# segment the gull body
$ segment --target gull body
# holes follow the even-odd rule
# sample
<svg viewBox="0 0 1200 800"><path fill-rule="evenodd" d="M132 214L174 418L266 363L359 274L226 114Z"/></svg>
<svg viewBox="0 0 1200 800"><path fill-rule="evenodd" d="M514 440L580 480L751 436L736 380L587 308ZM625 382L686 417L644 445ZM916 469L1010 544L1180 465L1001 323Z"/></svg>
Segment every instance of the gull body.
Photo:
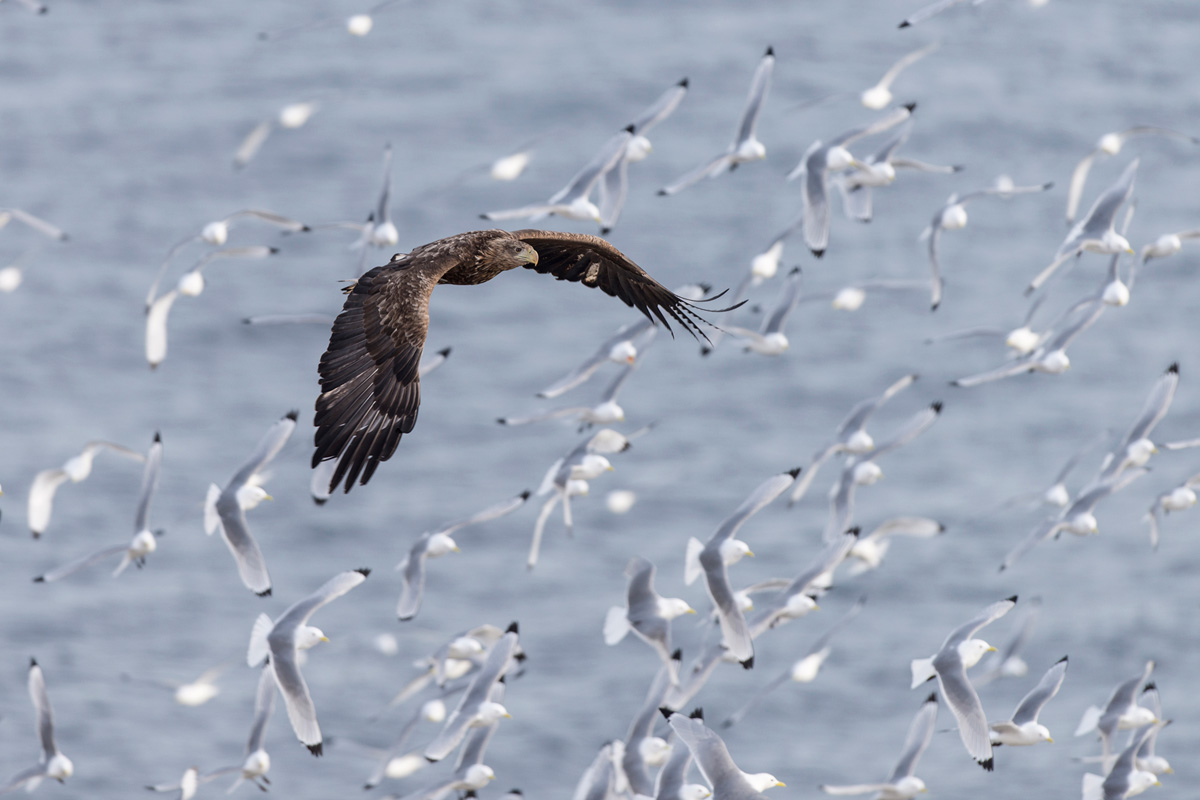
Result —
<svg viewBox="0 0 1200 800"><path fill-rule="evenodd" d="M1067 670L1068 659L1065 655L1047 671L1037 685L1019 703L1009 720L989 724L990 735L993 745L1000 744L1008 746L1029 746L1044 742L1053 743L1053 739L1045 725L1038 722L1038 717L1042 709L1059 691Z"/></svg>

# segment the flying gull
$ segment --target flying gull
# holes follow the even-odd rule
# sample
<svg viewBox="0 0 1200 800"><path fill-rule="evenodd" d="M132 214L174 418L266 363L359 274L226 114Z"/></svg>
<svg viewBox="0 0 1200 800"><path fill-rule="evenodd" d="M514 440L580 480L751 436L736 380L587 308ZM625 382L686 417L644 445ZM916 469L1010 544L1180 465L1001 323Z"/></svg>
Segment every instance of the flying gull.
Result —
<svg viewBox="0 0 1200 800"><path fill-rule="evenodd" d="M74 768L70 759L58 750L54 734L54 714L50 703L42 670L36 659L31 658L28 674L28 691L36 714L36 726L42 751L38 764L19 772L0 790L0 795L23 786L30 793L46 778L52 778L62 783L73 774Z"/></svg>

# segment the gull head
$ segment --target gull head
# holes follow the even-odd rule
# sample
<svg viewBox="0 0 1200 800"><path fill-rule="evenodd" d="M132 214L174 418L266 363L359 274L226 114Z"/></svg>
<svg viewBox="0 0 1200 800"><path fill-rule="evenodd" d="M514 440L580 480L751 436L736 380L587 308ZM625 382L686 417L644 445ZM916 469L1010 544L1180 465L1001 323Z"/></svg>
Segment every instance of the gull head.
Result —
<svg viewBox="0 0 1200 800"><path fill-rule="evenodd" d="M358 14L348 18L346 24L346 28L349 33L356 36L365 36L373 29L373 18L367 14Z"/></svg>
<svg viewBox="0 0 1200 800"><path fill-rule="evenodd" d="M865 303L866 293L863 289L856 287L844 287L837 292L832 301L832 307L837 310L848 311L856 311Z"/></svg>
<svg viewBox="0 0 1200 800"><path fill-rule="evenodd" d="M472 764L466 771L464 775L464 782L477 787L482 787L495 778L495 774L492 768L484 764Z"/></svg>
<svg viewBox="0 0 1200 800"><path fill-rule="evenodd" d="M588 449L592 452L610 454L626 451L631 446L628 437L610 428L605 428L596 433L588 443Z"/></svg>
<svg viewBox="0 0 1200 800"><path fill-rule="evenodd" d="M193 269L181 276L178 282L177 288L180 294L188 296L197 296L201 294L205 287L205 282L202 273L198 270Z"/></svg>
<svg viewBox="0 0 1200 800"><path fill-rule="evenodd" d="M720 545L720 550L722 557L724 563L728 566L736 563L744 557L749 556L753 558L754 554L747 543L741 540L731 538L727 540Z"/></svg>
<svg viewBox="0 0 1200 800"><path fill-rule="evenodd" d="M279 116L279 122L282 127L290 129L295 129L303 126L317 109L316 103L302 102L287 105L281 109Z"/></svg>
<svg viewBox="0 0 1200 800"><path fill-rule="evenodd" d="M245 510L250 510L256 507L264 500L271 500L275 499L264 490L262 486L248 481L248 483L239 488L236 497L239 507Z"/></svg>
<svg viewBox="0 0 1200 800"><path fill-rule="evenodd" d="M1129 774L1128 783L1128 788L1124 796L1131 797L1141 793L1152 786L1162 786L1155 773L1136 769Z"/></svg>
<svg viewBox="0 0 1200 800"><path fill-rule="evenodd" d="M653 767L660 766L666 762L672 752L673 746L660 737L654 736L649 736L642 739L638 745L639 754L647 765Z"/></svg>
<svg viewBox="0 0 1200 800"><path fill-rule="evenodd" d="M216 221L208 223L204 226L199 237L206 243L216 245L222 245L227 242L228 234L228 224L224 221Z"/></svg>
<svg viewBox="0 0 1200 800"><path fill-rule="evenodd" d="M1179 486L1162 498L1162 506L1165 511L1182 511L1195 505L1197 501L1197 497L1194 491L1190 488L1186 486Z"/></svg>
<svg viewBox="0 0 1200 800"><path fill-rule="evenodd" d="M501 718L511 718L511 714L507 710L505 706L499 703L492 701L486 701L480 704L476 719L477 721L472 725L481 727L490 725L496 722Z"/></svg>
<svg viewBox="0 0 1200 800"><path fill-rule="evenodd" d="M1159 237L1153 244L1146 247L1143 251L1143 262L1153 258L1160 258L1169 256L1179 252L1182 248L1182 242L1178 235L1174 234L1166 234Z"/></svg>
<svg viewBox="0 0 1200 800"><path fill-rule="evenodd" d="M783 241L777 241L768 250L754 257L751 264L751 272L755 283L774 277L777 272L783 249Z"/></svg>
<svg viewBox="0 0 1200 800"><path fill-rule="evenodd" d="M385 776L394 779L402 779L411 775L429 764L420 753L410 753L389 760L385 767Z"/></svg>
<svg viewBox="0 0 1200 800"><path fill-rule="evenodd" d="M707 786L701 784L687 784L679 789L678 794L679 800L705 800L713 795L711 791Z"/></svg>
<svg viewBox="0 0 1200 800"><path fill-rule="evenodd" d="M1040 361L1036 362L1036 370L1051 374L1060 374L1066 371L1070 366L1070 360L1064 350L1059 349L1046 354Z"/></svg>
<svg viewBox="0 0 1200 800"><path fill-rule="evenodd" d="M1129 444L1126 451L1126 461L1127 465L1137 467L1143 466L1149 461L1150 457L1158 452L1157 447L1153 441L1147 438L1143 437Z"/></svg>
<svg viewBox="0 0 1200 800"><path fill-rule="evenodd" d="M618 514L623 514L628 512L632 508L636 501L636 494L629 490L616 490L609 493L606 498L606 507L611 513Z"/></svg>
<svg viewBox="0 0 1200 800"><path fill-rule="evenodd" d="M586 196L582 196L575 199L571 204L560 211L555 212L562 216L571 219L585 221L590 221L601 223L601 218L599 208Z"/></svg>
<svg viewBox="0 0 1200 800"><path fill-rule="evenodd" d="M370 244L380 247L391 246L398 244L399 239L398 230L393 222L389 219L373 227L370 236Z"/></svg>
<svg viewBox="0 0 1200 800"><path fill-rule="evenodd" d="M982 657L987 653L996 651L996 648L984 640L972 638L961 642L957 647L958 653L965 668L969 668L977 664Z"/></svg>
<svg viewBox="0 0 1200 800"><path fill-rule="evenodd" d="M61 782L72 775L74 770L72 761L62 753L56 753L49 761L46 765L46 776L57 780Z"/></svg>
<svg viewBox="0 0 1200 800"><path fill-rule="evenodd" d="M155 535L147 530L142 530L134 536L129 549L129 556L132 558L140 558L156 550L157 545Z"/></svg>
<svg viewBox="0 0 1200 800"><path fill-rule="evenodd" d="M819 608L818 604L811 596L801 593L788 598L787 602L782 611L780 616L790 619L800 618Z"/></svg>
<svg viewBox="0 0 1200 800"><path fill-rule="evenodd" d="M530 161L530 152L524 151L500 158L493 162L490 171L490 176L493 180L510 181L520 176Z"/></svg>
<svg viewBox="0 0 1200 800"><path fill-rule="evenodd" d="M880 110L886 107L891 101L893 96L889 89L880 85L875 85L863 91L860 96L861 103L865 107L872 110Z"/></svg>
<svg viewBox="0 0 1200 800"><path fill-rule="evenodd" d="M865 430L859 429L854 432L847 440L845 444L845 449L852 454L861 454L869 452L875 448L875 444L872 438Z"/></svg>
<svg viewBox="0 0 1200 800"><path fill-rule="evenodd" d="M454 540L447 534L439 532L432 535L426 547L426 557L433 558L439 557L451 552L459 552L460 549Z"/></svg>
<svg viewBox="0 0 1200 800"><path fill-rule="evenodd" d="M19 287L22 281L23 275L20 267L13 265L0 269L0 291L7 293L14 291Z"/></svg>
<svg viewBox="0 0 1200 800"><path fill-rule="evenodd" d="M435 724L443 722L447 714L447 710L444 702L440 699L435 698L423 704L420 711L422 719Z"/></svg>
<svg viewBox="0 0 1200 800"><path fill-rule="evenodd" d="M895 783L888 795L900 798L911 798L918 794L927 792L928 790L923 780L916 776L910 775L902 778Z"/></svg>
<svg viewBox="0 0 1200 800"><path fill-rule="evenodd" d="M1034 350L1040 342L1041 337L1033 331L1026 325L1013 330L1007 335L1005 342L1006 346L1014 350L1018 355L1026 355Z"/></svg>
<svg viewBox="0 0 1200 800"><path fill-rule="evenodd" d="M1042 500L1045 504L1061 508L1065 507L1068 504L1070 499L1069 494L1064 484L1060 482L1052 486L1043 493Z"/></svg>
<svg viewBox="0 0 1200 800"><path fill-rule="evenodd" d="M839 145L832 147L827 151L826 160L826 169L832 171L840 171L859 164L846 148Z"/></svg>
<svg viewBox="0 0 1200 800"><path fill-rule="evenodd" d="M485 648L482 643L472 637L466 636L462 636L453 640L447 647L447 657L454 659L467 659L482 654Z"/></svg>
<svg viewBox="0 0 1200 800"><path fill-rule="evenodd" d="M1123 141L1119 133L1115 132L1110 132L1102 136L1097 143L1097 149L1105 154L1110 156L1118 154L1122 147Z"/></svg>
<svg viewBox="0 0 1200 800"><path fill-rule="evenodd" d="M1126 713L1120 716L1117 727L1122 730L1135 730L1142 727L1159 722L1154 713L1151 709L1141 706L1136 705Z"/></svg>
<svg viewBox="0 0 1200 800"><path fill-rule="evenodd" d="M809 683L815 679L824 660L825 649L812 653L793 663L790 673L791 680L800 683Z"/></svg>
<svg viewBox="0 0 1200 800"><path fill-rule="evenodd" d="M93 463L93 454L86 452L69 458L64 464L62 468L72 482L79 482L86 479L91 474Z"/></svg>
<svg viewBox="0 0 1200 800"><path fill-rule="evenodd" d="M625 420L623 408L614 401L609 400L599 404L588 411L584 416L585 420L594 424L608 424Z"/></svg>
<svg viewBox="0 0 1200 800"><path fill-rule="evenodd" d="M1098 521L1092 513L1088 512L1084 512L1074 516L1063 525L1063 530L1078 536L1084 536L1098 533Z"/></svg>
<svg viewBox="0 0 1200 800"><path fill-rule="evenodd" d="M270 758L268 753L264 750L260 748L249 754L244 761L241 770L243 778L249 780L263 775L269 771L270 767Z"/></svg>
<svg viewBox="0 0 1200 800"><path fill-rule="evenodd" d="M854 466L853 480L856 485L865 486L871 485L878 481L883 475L881 468L874 461L866 461Z"/></svg>
<svg viewBox="0 0 1200 800"><path fill-rule="evenodd" d="M584 455L579 464L571 468L571 479L588 480L598 477L605 472L614 469L606 456L591 453Z"/></svg>
<svg viewBox="0 0 1200 800"><path fill-rule="evenodd" d="M773 356L782 354L789 348L790 344L785 334L781 331L777 331L766 335L760 340L750 340L746 348L760 354Z"/></svg>
<svg viewBox="0 0 1200 800"><path fill-rule="evenodd" d="M867 539L859 539L853 546L847 556L859 559L865 567L872 569L878 568L889 546L889 541L886 539L875 541Z"/></svg>
<svg viewBox="0 0 1200 800"><path fill-rule="evenodd" d="M1028 672L1028 664L1019 655L1010 655L1000 666L1000 675L1004 677L1024 677Z"/></svg>
<svg viewBox="0 0 1200 800"><path fill-rule="evenodd" d="M748 591L744 590L734 592L734 599L739 609L745 614L754 609L753 599ZM716 620L716 614L714 609L713 619Z"/></svg>
<svg viewBox="0 0 1200 800"><path fill-rule="evenodd" d="M607 356L608 360L618 363L632 364L636 360L637 354L637 349L631 341L624 340L614 345L610 350Z"/></svg>
<svg viewBox="0 0 1200 800"><path fill-rule="evenodd" d="M787 786L770 773L757 773L755 774L744 774L744 777L757 792L762 792L770 788Z"/></svg>
<svg viewBox="0 0 1200 800"><path fill-rule="evenodd" d="M1136 765L1137 769L1159 775L1164 773L1172 775L1174 771L1167 760L1161 756L1155 755L1147 758L1136 758Z"/></svg>
<svg viewBox="0 0 1200 800"><path fill-rule="evenodd" d="M1054 741L1048 729L1044 724L1036 723L1029 725L1023 726L1027 734L1037 742L1043 742L1053 743Z"/></svg>
<svg viewBox="0 0 1200 800"><path fill-rule="evenodd" d="M586 496L589 492L589 485L587 480L583 479L569 479L564 490L569 497Z"/></svg>
<svg viewBox="0 0 1200 800"><path fill-rule="evenodd" d="M670 620L687 613L695 613L695 610L684 600L680 598L661 598L658 605L659 614L668 620Z"/></svg>
<svg viewBox="0 0 1200 800"><path fill-rule="evenodd" d="M766 149L764 145L754 137L742 142L733 155L735 161L740 162L765 159L766 155Z"/></svg>
<svg viewBox="0 0 1200 800"><path fill-rule="evenodd" d="M1106 285L1102 293L1102 302L1111 306L1124 306L1129 302L1130 296L1130 292L1127 286L1119 278Z"/></svg>
<svg viewBox="0 0 1200 800"><path fill-rule="evenodd" d="M946 208L943 212L941 222L941 227L946 230L956 230L965 227L968 219L965 208L961 203L956 203Z"/></svg>
<svg viewBox="0 0 1200 800"><path fill-rule="evenodd" d="M213 683L205 681L198 681L179 686L174 693L174 699L178 704L189 707L196 707L204 704L219 694L219 687Z"/></svg>
<svg viewBox="0 0 1200 800"><path fill-rule="evenodd" d="M297 650L308 650L322 642L328 642L329 640L322 631L314 626L302 625L295 631L295 646Z"/></svg>
<svg viewBox="0 0 1200 800"><path fill-rule="evenodd" d="M625 158L628 163L635 163L644 160L652 151L652 144L645 136L638 134L632 137L626 146L625 153Z"/></svg>

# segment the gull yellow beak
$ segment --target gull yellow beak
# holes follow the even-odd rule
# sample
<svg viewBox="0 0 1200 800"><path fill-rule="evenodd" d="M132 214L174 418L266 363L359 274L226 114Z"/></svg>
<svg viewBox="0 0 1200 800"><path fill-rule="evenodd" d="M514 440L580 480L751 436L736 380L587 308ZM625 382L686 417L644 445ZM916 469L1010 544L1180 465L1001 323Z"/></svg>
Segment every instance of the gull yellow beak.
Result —
<svg viewBox="0 0 1200 800"><path fill-rule="evenodd" d="M269 500L273 501L275 498L269 494L265 494L263 498L265 500Z"/></svg>
<svg viewBox="0 0 1200 800"><path fill-rule="evenodd" d="M820 606L818 604L814 603L813 608L813 610L820 610Z"/></svg>
<svg viewBox="0 0 1200 800"><path fill-rule="evenodd" d="M997 648L994 646L989 646L986 652L996 652Z"/></svg>
<svg viewBox="0 0 1200 800"><path fill-rule="evenodd" d="M504 718L508 718L511 719L512 717L511 713L505 712L503 715Z"/></svg>
<svg viewBox="0 0 1200 800"><path fill-rule="evenodd" d="M1125 250L1126 253L1131 254L1135 254L1135 252L1131 247L1127 247Z"/></svg>
<svg viewBox="0 0 1200 800"><path fill-rule="evenodd" d="M1051 737L1047 737L1046 741L1049 743L1054 743L1054 739Z"/></svg>
<svg viewBox="0 0 1200 800"><path fill-rule="evenodd" d="M781 781L776 781L776 785L780 787L786 787L786 783L785 783Z"/></svg>
<svg viewBox="0 0 1200 800"><path fill-rule="evenodd" d="M694 614L696 613L695 609L689 607L686 611L685 613Z"/></svg>
<svg viewBox="0 0 1200 800"><path fill-rule="evenodd" d="M327 643L331 640L326 636L322 636L319 640Z"/></svg>
<svg viewBox="0 0 1200 800"><path fill-rule="evenodd" d="M748 550L747 551L745 555L750 557L754 557L755 555L752 551Z"/></svg>

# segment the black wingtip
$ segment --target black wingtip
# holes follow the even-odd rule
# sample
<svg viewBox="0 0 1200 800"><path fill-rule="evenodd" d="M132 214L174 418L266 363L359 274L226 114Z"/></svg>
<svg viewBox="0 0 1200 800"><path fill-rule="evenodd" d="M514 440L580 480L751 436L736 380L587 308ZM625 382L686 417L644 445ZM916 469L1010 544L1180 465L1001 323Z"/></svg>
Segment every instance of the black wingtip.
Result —
<svg viewBox="0 0 1200 800"><path fill-rule="evenodd" d="M1157 690L1156 683L1152 681L1145 684L1142 690L1144 692L1153 690Z"/></svg>
<svg viewBox="0 0 1200 800"><path fill-rule="evenodd" d="M665 706L660 706L658 709L660 713L665 719L669 719L674 712L669 708Z"/></svg>
<svg viewBox="0 0 1200 800"><path fill-rule="evenodd" d="M1005 599L1010 602L1016 603L1018 600L1018 595L1015 594Z"/></svg>
<svg viewBox="0 0 1200 800"><path fill-rule="evenodd" d="M352 571L354 571L360 574L365 578L369 576L372 570L368 568L357 568Z"/></svg>
<svg viewBox="0 0 1200 800"><path fill-rule="evenodd" d="M1068 662L1070 658L1066 655L1065 655L1056 662L1056 664L1059 663Z"/></svg>
<svg viewBox="0 0 1200 800"><path fill-rule="evenodd" d="M713 350L713 348L705 346L702 346L700 352L702 356L708 356Z"/></svg>
<svg viewBox="0 0 1200 800"><path fill-rule="evenodd" d="M31 657L30 660L29 667L31 668L39 665L35 657Z"/></svg>
<svg viewBox="0 0 1200 800"><path fill-rule="evenodd" d="M1042 185L1042 190L1048 190L1054 187L1054 181L1048 181Z"/></svg>
<svg viewBox="0 0 1200 800"><path fill-rule="evenodd" d="M689 84L689 80L686 76L678 82L677 86L685 88L688 88Z"/></svg>
<svg viewBox="0 0 1200 800"><path fill-rule="evenodd" d="M747 659L743 661L739 662L743 668L743 669L748 670L752 669L754 665L754 657L752 656Z"/></svg>
<svg viewBox="0 0 1200 800"><path fill-rule="evenodd" d="M664 189L660 189L655 193L659 196L665 196L669 193Z"/></svg>
<svg viewBox="0 0 1200 800"><path fill-rule="evenodd" d="M935 413L939 414L942 412L943 406L943 402L939 400L933 402L930 407Z"/></svg>
<svg viewBox="0 0 1200 800"><path fill-rule="evenodd" d="M1168 367L1167 372L1174 374L1179 374L1179 366L1178 362L1174 362Z"/></svg>
<svg viewBox="0 0 1200 800"><path fill-rule="evenodd" d="M268 588L260 592L255 592L256 596L263 597L267 597L272 595L272 588Z"/></svg>
<svg viewBox="0 0 1200 800"><path fill-rule="evenodd" d="M156 431L153 441L156 443L161 443L161 440L162 441L160 432Z"/></svg>
<svg viewBox="0 0 1200 800"><path fill-rule="evenodd" d="M519 627L517 621L513 621L508 627L505 632L510 633L519 634Z"/></svg>
<svg viewBox="0 0 1200 800"><path fill-rule="evenodd" d="M798 274L802 271L800 266L795 266L788 274L789 276Z"/></svg>
<svg viewBox="0 0 1200 800"><path fill-rule="evenodd" d="M628 124L623 130L631 134L635 133L635 126L632 124Z"/></svg>
<svg viewBox="0 0 1200 800"><path fill-rule="evenodd" d="M496 422L501 425L506 425L508 424L506 418L502 417L498 417L500 418L496 418Z"/></svg>
<svg viewBox="0 0 1200 800"><path fill-rule="evenodd" d="M802 467L797 467L787 471L787 475L788 473L794 479L798 477L802 470Z"/></svg>
<svg viewBox="0 0 1200 800"><path fill-rule="evenodd" d="M311 232L312 230L311 226L307 225L308 224L303 224L299 230L299 232Z"/></svg>
<svg viewBox="0 0 1200 800"><path fill-rule="evenodd" d="M994 758L990 757L984 760L978 762L983 769L988 772L994 771Z"/></svg>
<svg viewBox="0 0 1200 800"><path fill-rule="evenodd" d="M312 745L306 745L307 748L312 755L316 757L319 757L323 755L323 744L319 742L319 743Z"/></svg>
<svg viewBox="0 0 1200 800"><path fill-rule="evenodd" d="M917 102L911 102L903 105L904 108L908 110L910 114L914 112L917 106Z"/></svg>
<svg viewBox="0 0 1200 800"><path fill-rule="evenodd" d="M899 30L900 29L906 28L911 26L911 23L907 20L901 22L898 26Z"/></svg>
<svg viewBox="0 0 1200 800"><path fill-rule="evenodd" d="M702 707L697 707L692 710L692 712L688 715L690 719L697 719L703 721L704 719L704 715Z"/></svg>
<svg viewBox="0 0 1200 800"><path fill-rule="evenodd" d="M479 218L484 219L489 219L488 215L485 213L481 213L480 215L479 213Z"/></svg>
<svg viewBox="0 0 1200 800"><path fill-rule="evenodd" d="M40 582L44 583L45 579L43 575L40 575L35 577L31 580L34 582Z"/></svg>
<svg viewBox="0 0 1200 800"><path fill-rule="evenodd" d="M963 171L966 167L963 165L951 165L951 170L955 173Z"/></svg>
<svg viewBox="0 0 1200 800"><path fill-rule="evenodd" d="M447 347L437 351L437 354L444 358L448 358L452 351L452 347Z"/></svg>
<svg viewBox="0 0 1200 800"><path fill-rule="evenodd" d="M329 498L319 498L315 496L312 498L316 506L321 506L325 505Z"/></svg>
<svg viewBox="0 0 1200 800"><path fill-rule="evenodd" d="M854 526L849 528L844 532L847 534L852 535L855 537L859 537L861 533L861 526Z"/></svg>
<svg viewBox="0 0 1200 800"><path fill-rule="evenodd" d="M602 227L600 232L601 236L607 236L611 232L612 228L608 227Z"/></svg>
<svg viewBox="0 0 1200 800"><path fill-rule="evenodd" d="M825 250L824 248L820 249L811 249L810 247L812 253L815 257L819 259L823 257Z"/></svg>
<svg viewBox="0 0 1200 800"><path fill-rule="evenodd" d="M285 414L285 418L293 421L293 422L297 421L298 417L298 409L293 409Z"/></svg>
<svg viewBox="0 0 1200 800"><path fill-rule="evenodd" d="M281 251L280 250L279 248L272 246L268 248L269 254L272 255L276 254Z"/></svg>
<svg viewBox="0 0 1200 800"><path fill-rule="evenodd" d="M670 660L677 661L682 661L682 653L681 649L677 648L670 656Z"/></svg>
<svg viewBox="0 0 1200 800"><path fill-rule="evenodd" d="M765 56L774 56L774 53L773 46L768 45L767 50L766 48Z"/></svg>
<svg viewBox="0 0 1200 800"><path fill-rule="evenodd" d="M931 694L926 698L925 703L937 703L937 696L936 692L931 692Z"/></svg>
<svg viewBox="0 0 1200 800"><path fill-rule="evenodd" d="M524 501L528 500L531 495L530 490L525 490L520 493L519 497Z"/></svg>
<svg viewBox="0 0 1200 800"><path fill-rule="evenodd" d="M248 324L246 325L252 324L252 319L249 317L244 317L242 320L243 324Z"/></svg>

